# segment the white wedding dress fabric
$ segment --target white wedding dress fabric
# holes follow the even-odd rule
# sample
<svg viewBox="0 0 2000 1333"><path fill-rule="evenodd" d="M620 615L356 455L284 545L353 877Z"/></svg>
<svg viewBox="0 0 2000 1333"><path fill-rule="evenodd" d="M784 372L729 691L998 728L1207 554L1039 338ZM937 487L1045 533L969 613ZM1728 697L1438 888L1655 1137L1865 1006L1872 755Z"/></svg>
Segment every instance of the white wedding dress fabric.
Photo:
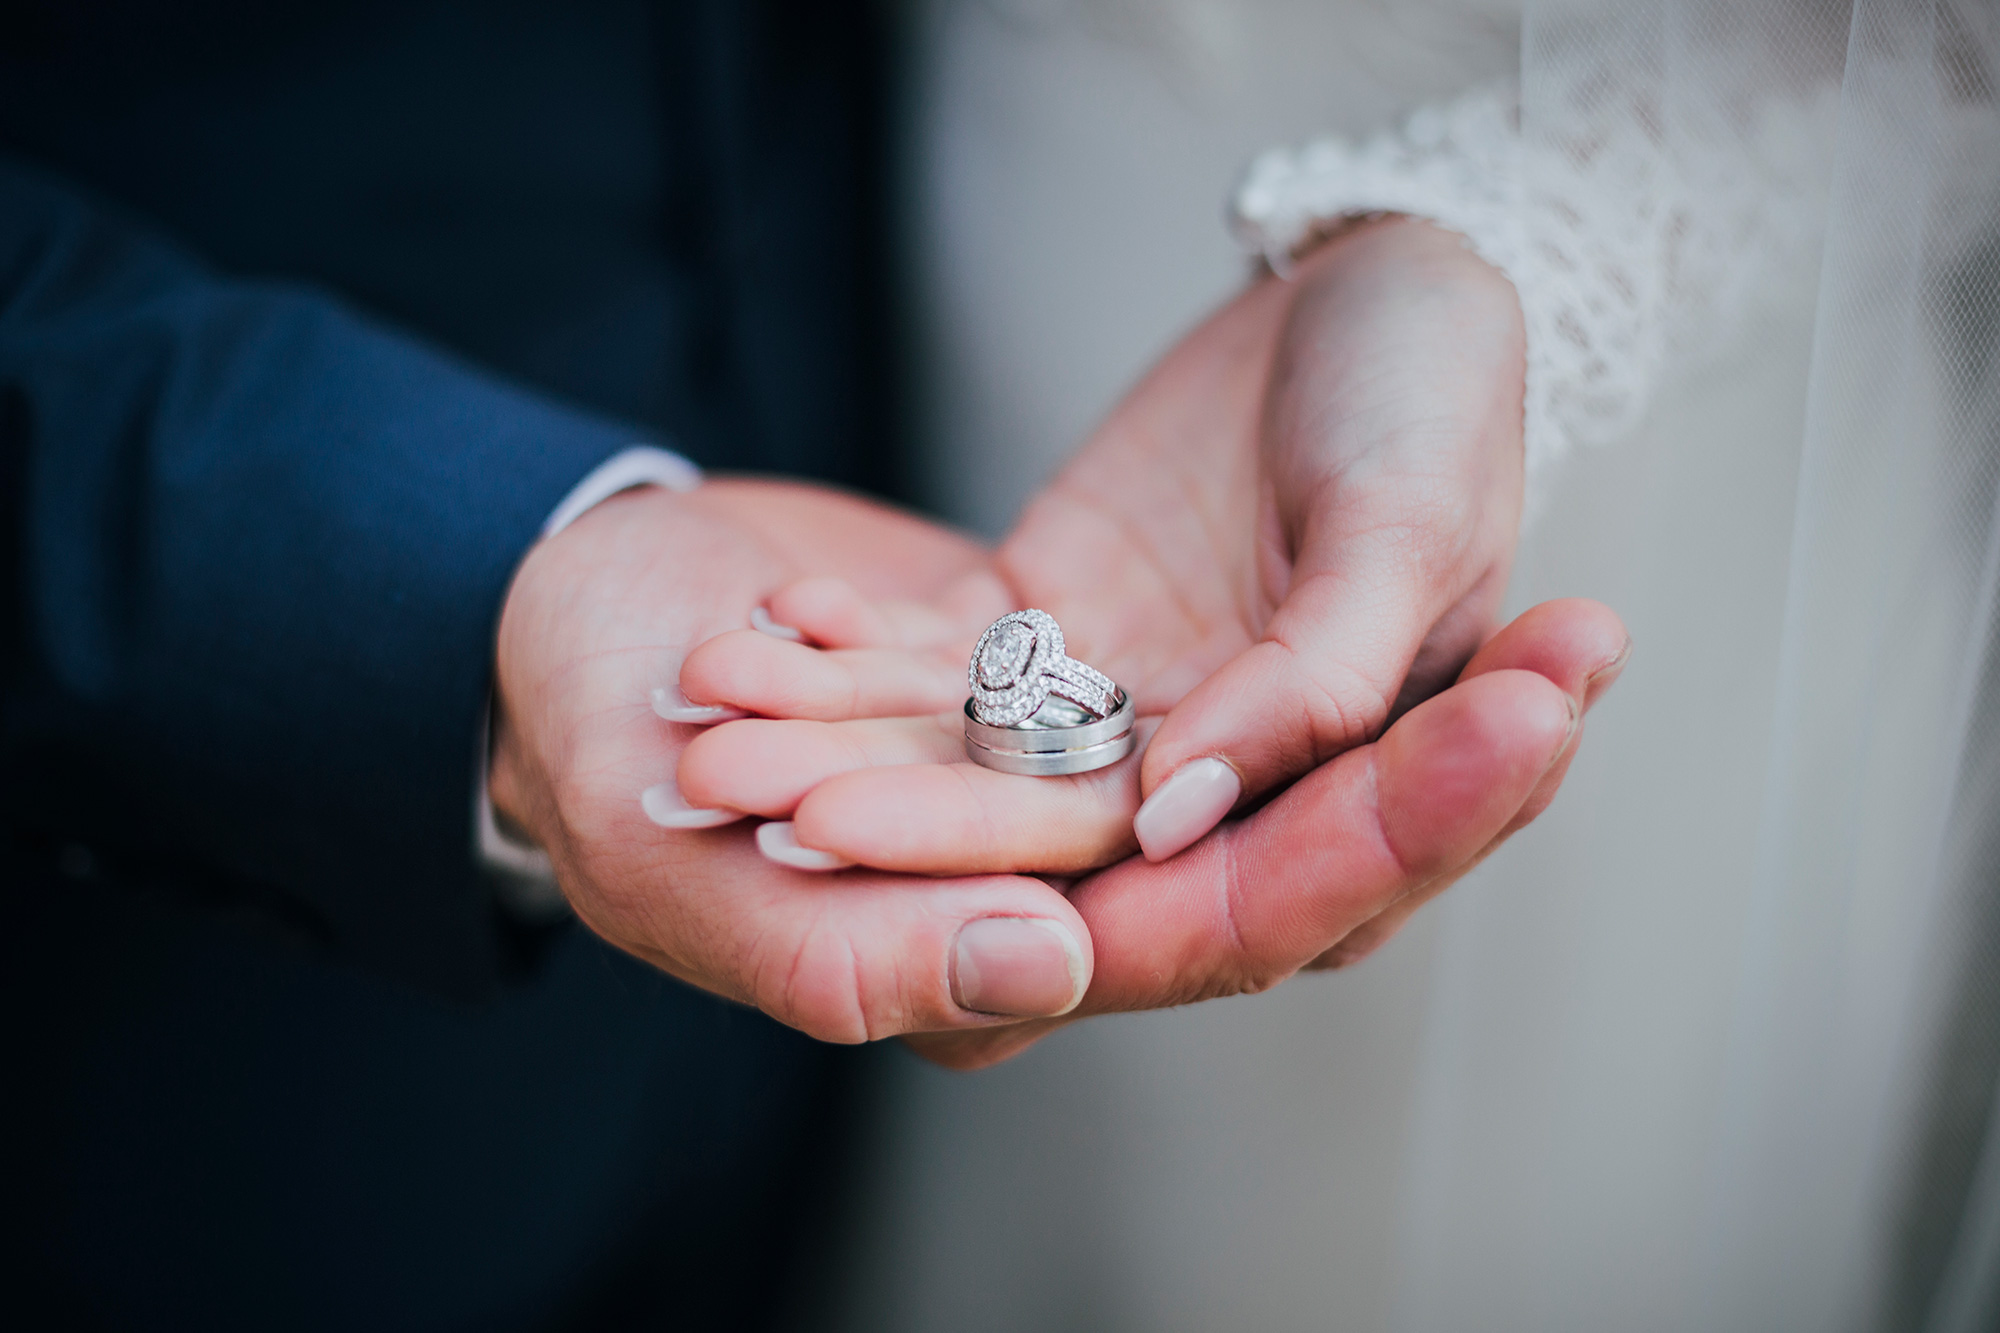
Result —
<svg viewBox="0 0 2000 1333"><path fill-rule="evenodd" d="M2000 25L1992 3L1757 0L1507 6L1258 0L936 0L915 23L913 284L923 324L931 497L951 515L993 533L1177 332L1243 281L1245 245L1282 269L1294 246L1337 216L1390 209L1434 217L1516 280L1531 339L1526 418L1532 510L1509 601L1596 596L1625 616L1637 648L1551 812L1354 971L1297 978L1268 995L1081 1025L1001 1070L963 1077L901 1061L841 1299L850 1327L875 1329L1970 1330L2000 1327L2000 689L1992 653L2000 551Z"/></svg>

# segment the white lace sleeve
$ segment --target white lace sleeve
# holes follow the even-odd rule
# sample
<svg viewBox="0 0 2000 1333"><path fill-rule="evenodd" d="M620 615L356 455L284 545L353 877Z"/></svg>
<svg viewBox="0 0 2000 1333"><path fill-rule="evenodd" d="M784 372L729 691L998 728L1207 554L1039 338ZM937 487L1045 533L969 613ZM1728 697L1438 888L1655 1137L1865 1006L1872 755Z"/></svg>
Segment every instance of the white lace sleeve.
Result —
<svg viewBox="0 0 2000 1333"><path fill-rule="evenodd" d="M1474 250L1512 280L1521 301L1527 338L1524 428L1530 482L1574 444L1614 440L1637 424L1662 376L1681 362L1719 350L1760 288L1796 280L1814 210L1807 205L1833 109L1822 101L1771 101L1694 151L1669 150L1643 100L1603 98L1594 113L1570 118L1557 132L1523 134L1519 100L1510 88L1485 88L1413 114L1402 126L1357 144L1336 137L1265 153L1254 162L1232 200L1231 222L1240 241L1282 273L1298 250L1339 219L1387 213L1422 216L1463 235Z"/></svg>

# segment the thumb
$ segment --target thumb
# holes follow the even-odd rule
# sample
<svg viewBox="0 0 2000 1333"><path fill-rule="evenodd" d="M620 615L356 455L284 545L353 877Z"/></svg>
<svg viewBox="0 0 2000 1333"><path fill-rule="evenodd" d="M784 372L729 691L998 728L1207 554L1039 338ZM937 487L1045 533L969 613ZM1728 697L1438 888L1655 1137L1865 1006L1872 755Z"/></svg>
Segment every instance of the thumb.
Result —
<svg viewBox="0 0 2000 1333"><path fill-rule="evenodd" d="M1422 696L1445 684L1483 639L1504 587L1504 568L1487 570L1467 589L1451 585L1421 531L1395 524L1371 526L1335 542L1309 530L1300 552L1298 575L1260 640L1201 683L1173 707L1146 751L1140 781L1147 798L1135 818L1135 832L1148 859L1163 861L1200 838L1242 800L1273 790L1381 733L1406 687L1441 676ZM1348 526L1334 519L1313 525L1320 529Z"/></svg>
<svg viewBox="0 0 2000 1333"><path fill-rule="evenodd" d="M1440 232L1405 226L1363 238L1303 284L1280 342L1264 412L1264 551L1277 605L1261 639L1178 702L1156 734L1140 771L1145 801L1134 828L1149 859L1166 859L1203 835L1239 801L1272 789L1377 736L1397 712L1446 686L1489 631L1503 593L1519 518L1522 367L1518 304L1505 280Z"/></svg>
<svg viewBox="0 0 2000 1333"><path fill-rule="evenodd" d="M615 855L601 858L588 845L559 843L555 854L566 893L584 924L609 941L686 982L748 1004L820 1041L855 1043L914 1032L969 1029L1069 1012L1084 998L1094 967L1090 929L1061 891L1040 879L997 875L925 880L858 869L830 875L789 868L765 858L751 830L670 831L641 824L639 802L605 814L607 828L630 829Z"/></svg>

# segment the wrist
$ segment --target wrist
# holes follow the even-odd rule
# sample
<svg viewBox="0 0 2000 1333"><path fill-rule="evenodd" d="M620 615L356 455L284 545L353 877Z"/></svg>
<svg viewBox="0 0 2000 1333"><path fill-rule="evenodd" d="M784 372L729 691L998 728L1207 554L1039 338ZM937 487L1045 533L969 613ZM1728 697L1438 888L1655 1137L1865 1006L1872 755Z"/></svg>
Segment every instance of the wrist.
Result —
<svg viewBox="0 0 2000 1333"><path fill-rule="evenodd" d="M612 622L617 601L635 570L646 566L638 539L648 528L683 528L688 494L655 487L625 490L600 500L531 547L517 569L502 606L496 639L487 754L487 794L497 825L545 849L551 848L561 825L553 794L561 715L550 689L559 675L568 680L567 692L591 694L576 668L575 649L602 636L597 629ZM654 602L666 602L675 586L671 580L656 580Z"/></svg>
<svg viewBox="0 0 2000 1333"><path fill-rule="evenodd" d="M493 703L489 728L486 794L497 826L505 835L545 849L549 842L529 793L538 787L529 778L530 760L520 743L518 729L510 723L508 711L503 701L496 697Z"/></svg>
<svg viewBox="0 0 2000 1333"><path fill-rule="evenodd" d="M1296 253L1292 275L1295 285L1303 286L1330 270L1354 268L1385 272L1418 273L1431 280L1461 289L1466 298L1510 306L1519 322L1519 299L1512 280L1500 269L1481 256L1467 236L1421 216L1384 212L1346 220L1347 225L1314 235L1314 240Z"/></svg>

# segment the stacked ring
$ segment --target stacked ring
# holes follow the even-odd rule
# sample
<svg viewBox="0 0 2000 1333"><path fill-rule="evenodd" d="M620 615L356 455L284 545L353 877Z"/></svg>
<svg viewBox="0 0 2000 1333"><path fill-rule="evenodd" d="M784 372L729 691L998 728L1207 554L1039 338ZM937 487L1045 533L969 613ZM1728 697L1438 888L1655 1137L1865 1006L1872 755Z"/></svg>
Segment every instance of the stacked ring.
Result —
<svg viewBox="0 0 2000 1333"><path fill-rule="evenodd" d="M965 706L965 753L975 762L997 771L1030 776L1059 776L1093 771L1122 759L1133 750L1133 705L1122 689L1099 671L1068 657L1061 629L1048 613L1030 609L1000 618L982 635L967 670L972 693Z"/></svg>

